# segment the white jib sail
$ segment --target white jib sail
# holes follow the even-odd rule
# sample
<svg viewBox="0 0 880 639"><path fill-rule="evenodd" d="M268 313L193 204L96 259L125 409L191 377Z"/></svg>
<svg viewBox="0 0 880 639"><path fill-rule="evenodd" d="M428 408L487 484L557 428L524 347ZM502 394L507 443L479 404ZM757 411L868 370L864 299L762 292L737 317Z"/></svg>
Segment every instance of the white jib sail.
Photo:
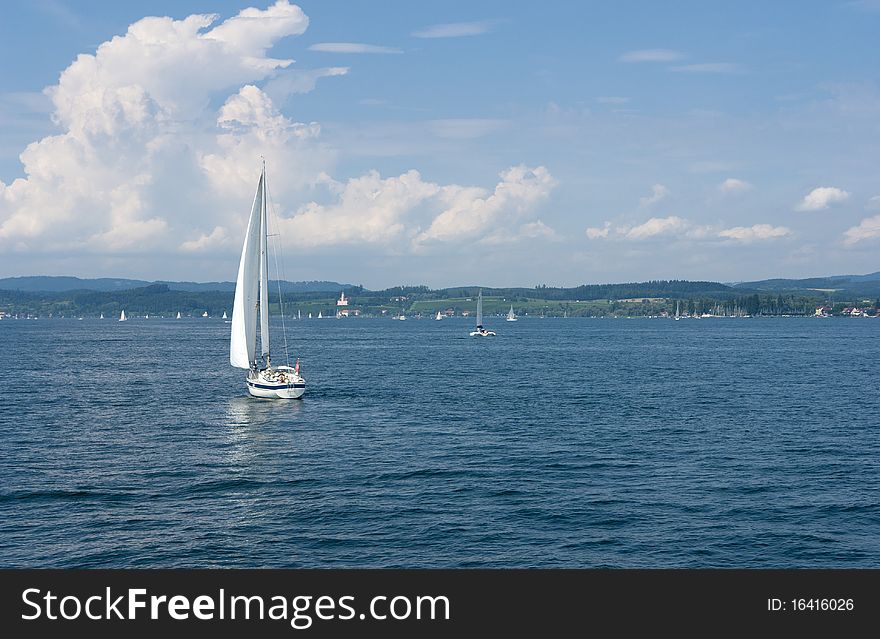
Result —
<svg viewBox="0 0 880 639"><path fill-rule="evenodd" d="M235 367L249 369L255 360L257 306L258 302L258 285L260 277L260 231L263 203L263 176L261 175L249 220L242 251L235 291L230 344L230 364Z"/></svg>

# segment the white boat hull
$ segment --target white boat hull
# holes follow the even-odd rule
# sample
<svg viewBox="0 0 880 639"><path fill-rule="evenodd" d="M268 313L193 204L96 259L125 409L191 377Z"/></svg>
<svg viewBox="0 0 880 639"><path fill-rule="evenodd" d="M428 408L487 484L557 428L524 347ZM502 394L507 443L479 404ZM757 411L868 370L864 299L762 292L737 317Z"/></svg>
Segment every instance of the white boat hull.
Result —
<svg viewBox="0 0 880 639"><path fill-rule="evenodd" d="M495 336L497 334L493 331L473 331L468 335L472 336L483 337L491 336Z"/></svg>
<svg viewBox="0 0 880 639"><path fill-rule="evenodd" d="M290 367L279 367L268 371L260 371L258 375L249 374L246 381L249 394L255 397L273 399L300 399L305 393L305 380Z"/></svg>

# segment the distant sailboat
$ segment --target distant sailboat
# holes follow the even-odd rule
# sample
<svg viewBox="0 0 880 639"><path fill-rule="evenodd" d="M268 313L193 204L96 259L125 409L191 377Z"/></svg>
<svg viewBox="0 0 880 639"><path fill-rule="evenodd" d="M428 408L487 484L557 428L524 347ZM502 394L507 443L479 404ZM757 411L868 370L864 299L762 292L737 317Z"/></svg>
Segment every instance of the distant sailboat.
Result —
<svg viewBox="0 0 880 639"><path fill-rule="evenodd" d="M222 319L228 319L227 314L224 310L223 314Z"/></svg>
<svg viewBox="0 0 880 639"><path fill-rule="evenodd" d="M312 317L312 313L310 312L309 312L308 317L310 319L314 318Z"/></svg>
<svg viewBox="0 0 880 639"><path fill-rule="evenodd" d="M272 367L270 353L267 239L268 235L268 211L265 164L263 164L243 244L235 291L230 344L230 362L232 366L249 370L246 380L248 391L252 396L264 398L295 399L302 397L305 390L305 381L299 373L299 360L294 369L288 365ZM256 351L258 314L261 349L259 357ZM282 326L283 330L283 300L279 299L282 312Z"/></svg>
<svg viewBox="0 0 880 639"><path fill-rule="evenodd" d="M517 321L513 308L512 304L505 320L509 322L513 322Z"/></svg>
<svg viewBox="0 0 880 639"><path fill-rule="evenodd" d="M676 307L676 309L674 319L677 321L681 319L680 312L680 304L677 300Z"/></svg>
<svg viewBox="0 0 880 639"><path fill-rule="evenodd" d="M318 315L318 319L324 318L323 317L322 312L319 311Z"/></svg>
<svg viewBox="0 0 880 639"><path fill-rule="evenodd" d="M124 309L121 312L121 313L120 317L118 321L122 322L127 320Z"/></svg>
<svg viewBox="0 0 880 639"><path fill-rule="evenodd" d="M178 310L176 317L176 319L181 319L181 314Z"/></svg>
<svg viewBox="0 0 880 639"><path fill-rule="evenodd" d="M297 317L297 319L302 319L301 312L301 310L298 310Z"/></svg>
<svg viewBox="0 0 880 639"><path fill-rule="evenodd" d="M206 318L209 317L208 313L206 310L204 313L203 311L202 317Z"/></svg>
<svg viewBox="0 0 880 639"><path fill-rule="evenodd" d="M100 319L102 319L103 321L104 317L103 312L102 314L101 312L99 320Z"/></svg>
<svg viewBox="0 0 880 639"><path fill-rule="evenodd" d="M439 320L438 321L443 319L443 317L440 311L438 311L436 315L435 320Z"/></svg>
<svg viewBox="0 0 880 639"><path fill-rule="evenodd" d="M493 331L489 331L484 328L482 324L483 318L483 306L482 291L480 290L478 295L476 317L476 329L468 334L471 336L494 336L497 334Z"/></svg>

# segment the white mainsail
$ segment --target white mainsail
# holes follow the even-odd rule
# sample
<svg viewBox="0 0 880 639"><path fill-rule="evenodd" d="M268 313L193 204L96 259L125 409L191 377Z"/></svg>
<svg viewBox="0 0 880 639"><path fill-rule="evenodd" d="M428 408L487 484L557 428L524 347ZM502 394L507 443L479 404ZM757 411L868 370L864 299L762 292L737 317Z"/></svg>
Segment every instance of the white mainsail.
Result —
<svg viewBox="0 0 880 639"><path fill-rule="evenodd" d="M507 321L512 321L516 320L516 317L513 308L512 304L507 315Z"/></svg>
<svg viewBox="0 0 880 639"><path fill-rule="evenodd" d="M126 321L126 318L124 309L123 309L120 316L119 321Z"/></svg>
<svg viewBox="0 0 880 639"><path fill-rule="evenodd" d="M480 290L478 295L476 317L476 325L478 329L482 328L483 318L483 308L482 291Z"/></svg>
<svg viewBox="0 0 880 639"><path fill-rule="evenodd" d="M269 358L269 311L268 288L268 249L267 245L268 233L266 191L265 166L264 164L260 182L262 186L262 202L260 218L260 277L259 281L260 289L259 296L260 300L261 340L261 352L264 357Z"/></svg>
<svg viewBox="0 0 880 639"><path fill-rule="evenodd" d="M249 370L255 363L256 326L259 286L259 282L264 272L260 260L266 255L260 251L264 241L264 229L262 229L263 209L264 173L260 177L248 224L242 251L235 291L230 346L230 362L232 366Z"/></svg>

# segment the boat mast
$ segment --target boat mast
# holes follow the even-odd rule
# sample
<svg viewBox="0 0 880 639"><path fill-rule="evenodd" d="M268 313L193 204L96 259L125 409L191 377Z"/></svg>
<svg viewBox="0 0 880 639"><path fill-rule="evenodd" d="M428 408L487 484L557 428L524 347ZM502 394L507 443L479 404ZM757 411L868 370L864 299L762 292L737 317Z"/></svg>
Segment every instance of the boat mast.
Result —
<svg viewBox="0 0 880 639"><path fill-rule="evenodd" d="M260 226L260 277L259 287L260 309L260 323L262 351L267 367L270 367L269 320L268 279L267 240L267 217L265 159L262 159L262 196Z"/></svg>

